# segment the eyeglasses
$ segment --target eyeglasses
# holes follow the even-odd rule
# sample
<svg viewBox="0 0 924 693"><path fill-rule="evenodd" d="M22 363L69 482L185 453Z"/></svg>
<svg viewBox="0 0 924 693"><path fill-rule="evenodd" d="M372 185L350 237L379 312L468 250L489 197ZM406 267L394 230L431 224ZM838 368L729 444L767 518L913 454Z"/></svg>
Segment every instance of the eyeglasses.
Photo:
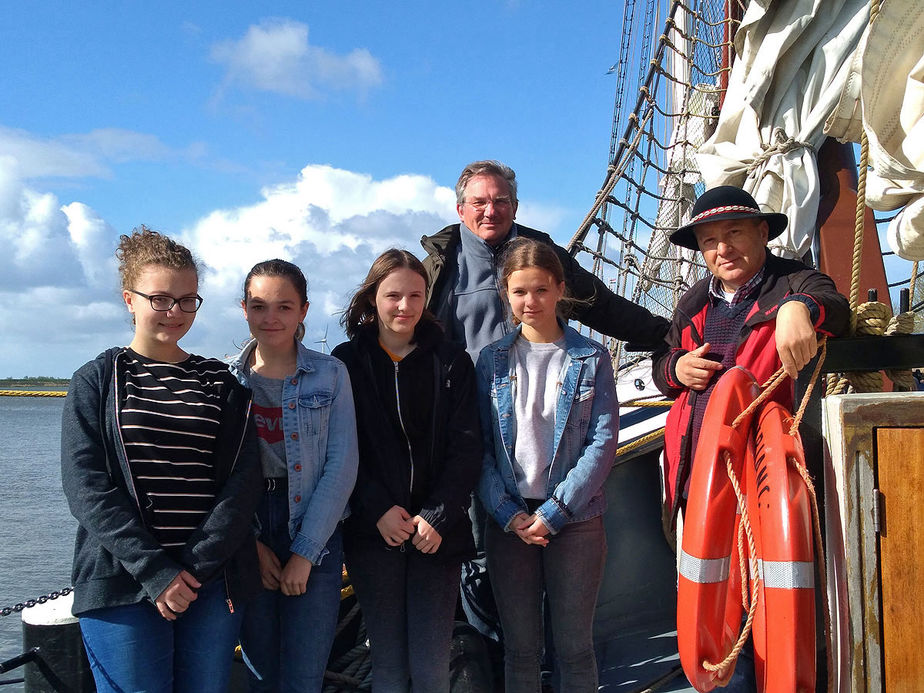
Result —
<svg viewBox="0 0 924 693"><path fill-rule="evenodd" d="M203 300L198 294L194 296L188 296L177 299L171 296L159 294L150 295L134 290L129 290L133 293L148 299L153 310L160 312L166 312L178 305L181 311L187 313L195 313L199 308Z"/></svg>
<svg viewBox="0 0 924 693"><path fill-rule="evenodd" d="M466 199L464 202L477 211L483 211L491 203L496 209L506 209L512 205L512 200L508 197L497 197L499 198L489 199L477 198L470 200Z"/></svg>

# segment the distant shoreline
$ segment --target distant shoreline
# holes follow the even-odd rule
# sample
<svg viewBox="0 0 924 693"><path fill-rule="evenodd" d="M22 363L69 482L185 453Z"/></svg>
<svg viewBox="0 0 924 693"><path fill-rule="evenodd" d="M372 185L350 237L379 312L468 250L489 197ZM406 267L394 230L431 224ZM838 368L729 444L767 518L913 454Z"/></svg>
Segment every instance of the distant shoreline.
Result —
<svg viewBox="0 0 924 693"><path fill-rule="evenodd" d="M0 378L0 389L19 388L46 387L67 387L70 382L70 378L38 377L26 377L24 378Z"/></svg>

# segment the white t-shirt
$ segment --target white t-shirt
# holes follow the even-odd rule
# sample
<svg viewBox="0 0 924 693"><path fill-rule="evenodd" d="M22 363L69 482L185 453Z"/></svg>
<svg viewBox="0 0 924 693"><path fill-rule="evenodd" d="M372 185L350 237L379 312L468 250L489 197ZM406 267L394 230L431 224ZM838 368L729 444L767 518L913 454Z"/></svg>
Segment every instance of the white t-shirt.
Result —
<svg viewBox="0 0 924 693"><path fill-rule="evenodd" d="M516 433L513 464L521 496L525 499L546 499L548 495L548 474L552 459L556 409L562 382L563 372L567 359L564 337L554 343L542 343L530 342L521 336L515 342L511 351L514 368L514 381L512 387Z"/></svg>

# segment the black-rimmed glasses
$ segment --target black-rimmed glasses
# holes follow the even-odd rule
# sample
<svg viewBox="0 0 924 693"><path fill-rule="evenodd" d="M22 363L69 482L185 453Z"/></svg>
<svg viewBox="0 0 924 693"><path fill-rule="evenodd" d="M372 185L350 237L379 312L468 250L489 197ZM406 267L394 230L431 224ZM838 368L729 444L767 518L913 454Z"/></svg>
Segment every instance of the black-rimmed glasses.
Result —
<svg viewBox="0 0 924 693"><path fill-rule="evenodd" d="M171 296L159 294L150 295L134 290L129 290L133 293L148 299L153 310L160 312L166 312L178 305L181 311L187 313L195 313L199 308L203 300L200 295L182 297L178 299Z"/></svg>

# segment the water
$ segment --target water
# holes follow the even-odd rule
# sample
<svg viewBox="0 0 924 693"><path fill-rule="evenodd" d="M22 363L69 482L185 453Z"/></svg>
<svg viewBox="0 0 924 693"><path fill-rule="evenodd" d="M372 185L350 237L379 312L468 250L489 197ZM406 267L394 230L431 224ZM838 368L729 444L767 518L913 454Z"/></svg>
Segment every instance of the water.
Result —
<svg viewBox="0 0 924 693"><path fill-rule="evenodd" d="M70 584L70 568L76 522L70 514L61 489L59 461L61 416L64 398L38 398L0 397L0 530L0 609L58 590ZM21 653L22 625L19 613L0 617L0 662ZM0 680L23 677L21 668L0 676ZM0 687L3 693L22 690L20 685Z"/></svg>

